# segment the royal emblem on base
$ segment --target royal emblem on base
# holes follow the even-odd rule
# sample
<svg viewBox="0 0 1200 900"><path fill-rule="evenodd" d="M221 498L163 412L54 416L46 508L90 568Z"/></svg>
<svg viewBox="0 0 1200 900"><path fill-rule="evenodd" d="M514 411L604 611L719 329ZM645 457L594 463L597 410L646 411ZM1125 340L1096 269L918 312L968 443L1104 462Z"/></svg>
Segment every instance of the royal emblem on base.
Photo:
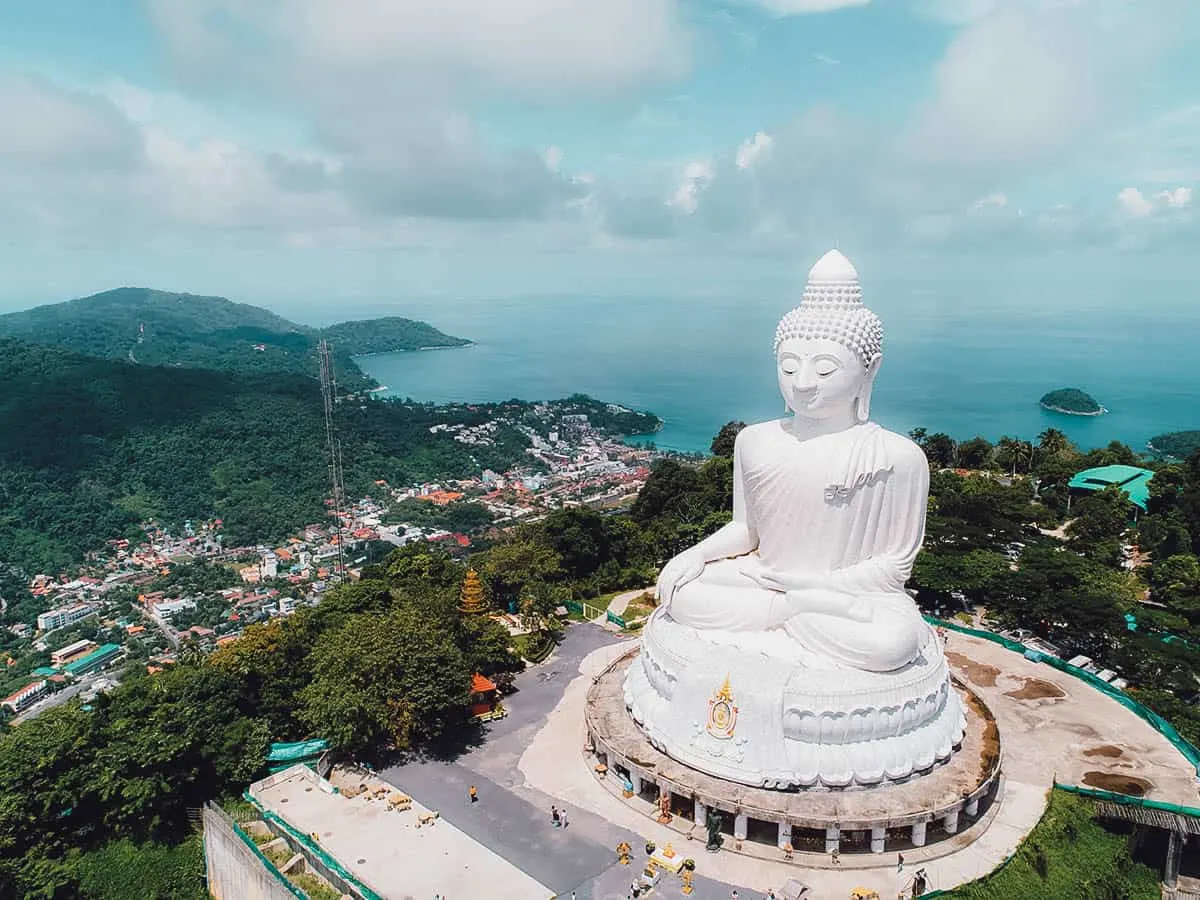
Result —
<svg viewBox="0 0 1200 900"><path fill-rule="evenodd" d="M732 738L735 730L738 712L738 707L734 705L729 676L727 675L723 685L708 701L708 716L706 726L707 733L713 737L724 740Z"/></svg>

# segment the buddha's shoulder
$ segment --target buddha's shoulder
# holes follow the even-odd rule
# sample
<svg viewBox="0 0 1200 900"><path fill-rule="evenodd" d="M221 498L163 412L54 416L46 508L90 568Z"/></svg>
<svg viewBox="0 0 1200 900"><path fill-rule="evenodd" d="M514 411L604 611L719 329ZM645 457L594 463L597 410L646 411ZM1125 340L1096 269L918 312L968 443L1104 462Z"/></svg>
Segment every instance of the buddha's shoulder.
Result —
<svg viewBox="0 0 1200 900"><path fill-rule="evenodd" d="M907 436L878 427L876 438L887 457L898 464L913 466L928 467L928 462L925 453L916 443Z"/></svg>
<svg viewBox="0 0 1200 900"><path fill-rule="evenodd" d="M735 446L744 448L753 445L762 443L785 435L784 426L786 420L776 419L747 425L738 434L735 440Z"/></svg>

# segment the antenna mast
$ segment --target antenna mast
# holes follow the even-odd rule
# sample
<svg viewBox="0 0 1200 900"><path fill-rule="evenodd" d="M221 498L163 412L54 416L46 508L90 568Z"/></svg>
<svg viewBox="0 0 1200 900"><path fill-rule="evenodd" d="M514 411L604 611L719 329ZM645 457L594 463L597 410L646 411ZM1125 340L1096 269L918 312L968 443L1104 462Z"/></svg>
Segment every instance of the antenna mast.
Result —
<svg viewBox="0 0 1200 900"><path fill-rule="evenodd" d="M335 532L338 555L338 573L341 580L346 579L343 521L345 499L341 444L336 432L334 421L334 410L336 402L336 381L329 344L325 339L321 339L318 346L318 353L320 365L320 383L323 402L326 437L329 456L329 467L332 495L332 509L335 520Z"/></svg>

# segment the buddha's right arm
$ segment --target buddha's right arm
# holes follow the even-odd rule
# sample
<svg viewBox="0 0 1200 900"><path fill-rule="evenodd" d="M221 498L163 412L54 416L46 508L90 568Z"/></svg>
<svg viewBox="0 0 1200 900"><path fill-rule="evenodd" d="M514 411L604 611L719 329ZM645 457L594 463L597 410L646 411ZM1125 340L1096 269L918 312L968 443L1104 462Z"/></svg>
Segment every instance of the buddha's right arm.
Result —
<svg viewBox="0 0 1200 900"><path fill-rule="evenodd" d="M696 544L694 549L702 555L706 563L747 554L757 548L757 537L745 522L735 520L728 523L716 532Z"/></svg>
<svg viewBox="0 0 1200 900"><path fill-rule="evenodd" d="M695 549L703 555L706 563L744 555L756 549L758 545L758 536L745 498L742 457L746 431L742 431L735 441L733 468L733 501L732 521L696 545Z"/></svg>

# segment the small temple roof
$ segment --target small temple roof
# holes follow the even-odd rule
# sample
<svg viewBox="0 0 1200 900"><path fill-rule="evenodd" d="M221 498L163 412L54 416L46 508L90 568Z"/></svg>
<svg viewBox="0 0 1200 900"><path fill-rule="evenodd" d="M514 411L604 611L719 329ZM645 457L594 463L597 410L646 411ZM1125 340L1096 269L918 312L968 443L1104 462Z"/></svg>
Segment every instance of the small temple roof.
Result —
<svg viewBox="0 0 1200 900"><path fill-rule="evenodd" d="M492 691L497 690L497 687L493 681L479 673L472 674L472 682L471 687L472 693L476 693L480 694Z"/></svg>
<svg viewBox="0 0 1200 900"><path fill-rule="evenodd" d="M811 269L808 276L810 281L833 282L857 282L858 274L855 268L846 256L836 249L832 249L822 256Z"/></svg>

